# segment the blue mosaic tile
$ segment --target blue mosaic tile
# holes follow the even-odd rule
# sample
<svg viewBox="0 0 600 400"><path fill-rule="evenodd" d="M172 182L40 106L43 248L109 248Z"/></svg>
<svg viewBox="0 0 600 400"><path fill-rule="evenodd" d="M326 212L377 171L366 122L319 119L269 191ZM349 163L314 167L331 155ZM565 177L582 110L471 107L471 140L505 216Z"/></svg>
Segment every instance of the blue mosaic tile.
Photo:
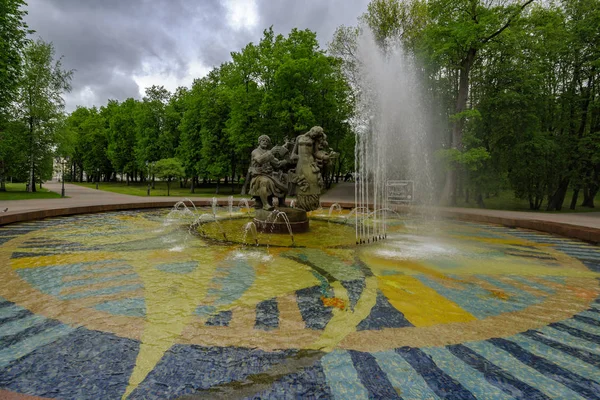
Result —
<svg viewBox="0 0 600 400"><path fill-rule="evenodd" d="M273 384L270 389L261 392L254 396L248 397L246 399L259 400L279 400L308 399L323 400L332 399L333 396L327 384L323 369L320 364L312 367L303 368L301 372L287 375Z"/></svg>
<svg viewBox="0 0 600 400"><path fill-rule="evenodd" d="M279 313L277 301L273 297L273 299L263 301L257 304L256 309L256 314L255 329L269 330L279 328Z"/></svg>
<svg viewBox="0 0 600 400"><path fill-rule="evenodd" d="M369 316L359 323L357 327L357 331L367 330L389 328L395 328L412 327L413 325L405 318L403 314L390 304L387 298L378 289L375 307L371 309Z"/></svg>
<svg viewBox="0 0 600 400"><path fill-rule="evenodd" d="M323 304L321 297L325 295L319 286L316 286L296 291L297 303L301 314L307 328L317 330L323 330L333 315L331 308L325 307Z"/></svg>
<svg viewBox="0 0 600 400"><path fill-rule="evenodd" d="M208 318L206 322L205 323L206 326L224 326L222 327L228 326L231 320L232 316L232 311L230 310L225 310L227 311L222 311Z"/></svg>
<svg viewBox="0 0 600 400"><path fill-rule="evenodd" d="M170 263L160 264L154 267L164 272L180 274L188 274L192 272L199 266L198 262L181 262L177 263Z"/></svg>
<svg viewBox="0 0 600 400"><path fill-rule="evenodd" d="M347 290L350 303L349 305L351 310L353 310L363 291L365 286L365 282L364 278L359 280L343 281L340 282L345 289Z"/></svg>
<svg viewBox="0 0 600 400"><path fill-rule="evenodd" d="M541 373L557 381L586 398L591 399L600 399L600 384L580 376L528 351L519 345L511 341L500 338L492 338L487 341L501 349L508 352L513 356L523 363L537 370Z"/></svg>
<svg viewBox="0 0 600 400"><path fill-rule="evenodd" d="M32 337L41 333L48 329L58 326L60 322L53 320L48 319L40 323L27 328L19 332L1 337L0 338L0 349L6 348L14 345L28 338Z"/></svg>
<svg viewBox="0 0 600 400"><path fill-rule="evenodd" d="M226 384L235 381L242 381L250 375L262 373L295 353L290 351L267 352L257 349L210 347L203 347L192 345L175 345L166 353L161 360L140 385L130 396L130 400L154 398L170 399L189 394L210 394L204 391L214 386Z"/></svg>
<svg viewBox="0 0 600 400"><path fill-rule="evenodd" d="M542 400L549 400L550 398L538 390L521 381L509 372L504 370L493 364L482 356L464 345L459 344L447 346L448 350L454 354L458 358L471 367L481 372L489 383L497 387L504 392L516 399L521 400L535 399Z"/></svg>
<svg viewBox="0 0 600 400"><path fill-rule="evenodd" d="M540 342L548 346L562 351L570 355L578 358L600 369L600 354L597 354L578 347L570 346L558 341L552 339L538 331L530 330L522 333L522 334Z"/></svg>
<svg viewBox="0 0 600 400"><path fill-rule="evenodd" d="M553 328L570 334L570 335L578 337L600 345L600 336L566 325L562 323L552 323L548 325Z"/></svg>
<svg viewBox="0 0 600 400"><path fill-rule="evenodd" d="M379 366L375 358L371 354L357 351L349 351L349 353L353 362L359 378L365 388L369 394L369 398L380 399L402 399L400 397L388 379L387 375Z"/></svg>
<svg viewBox="0 0 600 400"><path fill-rule="evenodd" d="M128 298L119 300L106 301L95 305L94 308L98 310L107 312L113 315L120 315L138 317L145 317L146 313L145 298Z"/></svg>
<svg viewBox="0 0 600 400"><path fill-rule="evenodd" d="M15 238L13 237L15 236L0 236L0 245L1 245Z"/></svg>
<svg viewBox="0 0 600 400"><path fill-rule="evenodd" d="M422 350L415 348L404 347L396 349L396 352L402 356L425 380L430 387L439 397L444 398L464 399L473 400L477 399L468 390L457 381L448 375L437 366L430 356L426 355Z"/></svg>
<svg viewBox="0 0 600 400"><path fill-rule="evenodd" d="M137 342L110 334L79 328L50 345L44 346L0 369L0 387L11 391L38 396L65 399L119 399L125 391L139 348Z"/></svg>
<svg viewBox="0 0 600 400"><path fill-rule="evenodd" d="M369 391L363 385L359 378L352 359L350 355L347 351L338 349L327 354L321 359L321 363L326 379L328 385L333 395L333 399L369 399Z"/></svg>

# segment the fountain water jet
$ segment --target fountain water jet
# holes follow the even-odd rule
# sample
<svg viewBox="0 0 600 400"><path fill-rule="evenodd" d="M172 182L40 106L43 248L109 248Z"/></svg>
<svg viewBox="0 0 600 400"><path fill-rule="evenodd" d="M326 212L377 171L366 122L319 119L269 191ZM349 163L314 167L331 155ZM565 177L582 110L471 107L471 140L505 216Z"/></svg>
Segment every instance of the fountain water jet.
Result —
<svg viewBox="0 0 600 400"><path fill-rule="evenodd" d="M243 240L244 246L247 243L246 238L249 232L251 234L256 246L258 246L258 235L256 225L254 222L247 222L243 229L244 231Z"/></svg>
<svg viewBox="0 0 600 400"><path fill-rule="evenodd" d="M358 87L357 117L354 121L356 135L355 158L355 207L356 243L369 243L375 239L385 237L387 226L385 213L381 219L372 219L369 210L389 209L393 206L387 200L387 181L392 180L412 180L419 186L420 203L430 203L433 197L433 177L431 163L431 129L420 81L414 59L404 51L400 44L387 43L384 51L377 45L370 32L366 30L359 36L357 49Z"/></svg>
<svg viewBox="0 0 600 400"><path fill-rule="evenodd" d="M228 211L230 216L232 215L233 211L233 196L229 196L228 199Z"/></svg>

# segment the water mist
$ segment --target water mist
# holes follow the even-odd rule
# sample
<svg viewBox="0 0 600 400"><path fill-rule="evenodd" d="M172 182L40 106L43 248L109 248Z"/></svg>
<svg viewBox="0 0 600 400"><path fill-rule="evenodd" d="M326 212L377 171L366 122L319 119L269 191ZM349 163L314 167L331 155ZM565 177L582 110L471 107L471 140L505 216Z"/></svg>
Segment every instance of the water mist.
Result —
<svg viewBox="0 0 600 400"><path fill-rule="evenodd" d="M370 32L363 32L358 39L357 57L358 79L356 90L357 98L355 165L357 180L355 187L355 215L357 244L379 240L386 237L386 211L390 206L386 194L386 183L391 180L410 180L414 182L414 202L419 204L432 203L433 183L430 131L429 114L424 98L424 91L419 79L415 62L412 56L406 53L400 44L386 46L385 51L376 44Z"/></svg>

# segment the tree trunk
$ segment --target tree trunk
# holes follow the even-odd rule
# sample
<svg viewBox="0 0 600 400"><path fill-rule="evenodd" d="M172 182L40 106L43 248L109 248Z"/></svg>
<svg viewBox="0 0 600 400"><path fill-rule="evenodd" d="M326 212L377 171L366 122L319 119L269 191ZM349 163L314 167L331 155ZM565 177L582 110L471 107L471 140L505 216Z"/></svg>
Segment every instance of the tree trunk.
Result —
<svg viewBox="0 0 600 400"><path fill-rule="evenodd" d="M193 176L191 182L190 194L191 193L195 193L195 187L197 179L197 177Z"/></svg>
<svg viewBox="0 0 600 400"><path fill-rule="evenodd" d="M216 182L216 194L219 194L219 185L220 179L217 179Z"/></svg>
<svg viewBox="0 0 600 400"><path fill-rule="evenodd" d="M570 205L570 209L575 211L576 207L578 196L580 190L581 189L578 188L574 189L572 199Z"/></svg>
<svg viewBox="0 0 600 400"><path fill-rule="evenodd" d="M167 196L170 196L170 179L168 179L167 182L168 192Z"/></svg>
<svg viewBox="0 0 600 400"><path fill-rule="evenodd" d="M546 211L560 211L562 208L568 187L570 179L568 178L563 178L555 192L549 200L548 205Z"/></svg>
<svg viewBox="0 0 600 400"><path fill-rule="evenodd" d="M591 185L585 189L584 192L584 199L581 205L583 207L595 208L594 201L594 199L598 191L598 185Z"/></svg>
<svg viewBox="0 0 600 400"><path fill-rule="evenodd" d="M244 183L241 190L241 195L246 195L250 184L250 180L251 178L250 173L250 169L248 169Z"/></svg>
<svg viewBox="0 0 600 400"><path fill-rule="evenodd" d="M477 196L477 204L479 208L486 208L483 198L483 196L480 192Z"/></svg>
<svg viewBox="0 0 600 400"><path fill-rule="evenodd" d="M477 48L470 48L467 53L466 57L461 61L458 93L456 101L455 113L459 114L465 111L467 107L467 103L469 92L469 83L470 71L475 60L477 52ZM455 169L448 169L446 176L446 180L444 188L442 192L442 202L452 206L456 205L456 194L457 174ZM452 130L451 142L450 147L462 151L462 133L464 125L464 118L460 117L455 119Z"/></svg>

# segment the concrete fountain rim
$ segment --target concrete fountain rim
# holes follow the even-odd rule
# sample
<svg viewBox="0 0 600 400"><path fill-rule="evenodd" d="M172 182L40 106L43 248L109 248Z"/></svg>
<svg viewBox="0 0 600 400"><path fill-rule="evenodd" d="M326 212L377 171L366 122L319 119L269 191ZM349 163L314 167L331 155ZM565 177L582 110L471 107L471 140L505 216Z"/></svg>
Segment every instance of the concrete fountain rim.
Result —
<svg viewBox="0 0 600 400"><path fill-rule="evenodd" d="M484 210L476 209L476 213L470 209L435 208L419 206L394 206L394 210L401 212L409 212L417 214L430 214L433 208L439 217L463 221L500 225L511 228L528 229L574 239L578 239L593 244L600 244L600 229L592 227L570 223L524 217L519 211L498 213L493 210ZM38 209L4 213L0 213L0 226L21 222L25 222L54 217L140 209L171 208L180 199L174 198L156 200L72 206L68 207L50 207ZM346 202L322 201L322 207L327 208L337 203L343 209L354 209L354 203ZM211 198L198 198L193 200L196 206L208 207L213 204ZM228 200L221 198L216 202L220 206L228 206ZM191 201L185 203L191 206Z"/></svg>

